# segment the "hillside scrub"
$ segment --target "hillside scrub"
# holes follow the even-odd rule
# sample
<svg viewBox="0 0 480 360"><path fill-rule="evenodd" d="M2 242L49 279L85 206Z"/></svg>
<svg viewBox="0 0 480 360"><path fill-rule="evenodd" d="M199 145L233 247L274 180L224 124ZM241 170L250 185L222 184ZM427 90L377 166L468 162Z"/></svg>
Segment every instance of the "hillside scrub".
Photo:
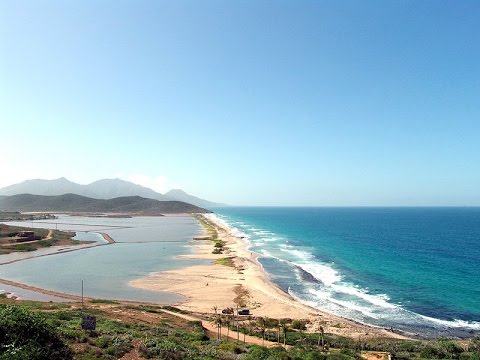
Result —
<svg viewBox="0 0 480 360"><path fill-rule="evenodd" d="M138 305L101 301L87 304L83 311L77 303L61 304L26 301L17 302L0 298L0 360L38 360L43 359L87 360L100 359L111 360L123 358L172 359L223 359L227 360L264 359L302 360L307 359L339 359L348 360L359 359L363 351L368 350L389 352L392 359L470 359L480 360L480 338L471 339L465 349L453 340L441 339L434 341L409 341L389 339L359 341L325 333L325 350L318 346L318 334L293 329L293 319L250 318L239 326L239 331L279 343L278 347L268 348L243 343L224 338L220 340L208 336L200 321L187 321L163 311L180 311L172 306ZM81 318L86 313L97 316L96 331L83 331L80 326ZM283 342L283 328L287 329L285 342L291 346L287 348L280 346ZM232 331L236 326L228 321L222 326L232 325Z"/></svg>
<svg viewBox="0 0 480 360"><path fill-rule="evenodd" d="M42 359L61 360L65 360L72 359L72 353L68 346L64 343L60 336L56 331L54 327L47 323L46 318L40 314L12 305L0 305L0 359L5 360L38 360Z"/></svg>

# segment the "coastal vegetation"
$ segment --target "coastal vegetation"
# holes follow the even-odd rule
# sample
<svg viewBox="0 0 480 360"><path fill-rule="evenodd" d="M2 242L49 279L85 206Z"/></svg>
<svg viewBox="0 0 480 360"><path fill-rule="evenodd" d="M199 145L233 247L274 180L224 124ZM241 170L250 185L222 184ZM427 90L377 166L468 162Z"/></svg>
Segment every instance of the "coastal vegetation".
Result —
<svg viewBox="0 0 480 360"><path fill-rule="evenodd" d="M61 337L61 334L57 332L52 324L48 322L46 317L34 312L29 311L22 307L10 305L0 306L0 359L19 360L27 359L34 360L48 359L55 360L65 360L72 359L72 352Z"/></svg>
<svg viewBox="0 0 480 360"><path fill-rule="evenodd" d="M233 257L226 257L224 258L220 258L214 261L215 264L226 266L233 267L235 266L233 261Z"/></svg>
<svg viewBox="0 0 480 360"><path fill-rule="evenodd" d="M175 315L175 308L152 305L139 305L100 301L88 303L84 309L77 303L43 303L27 301L14 301L0 297L0 359L68 359L82 360L131 358L136 359L280 359L288 360L313 359L386 359L390 353L391 359L480 359L480 338L462 342L443 339L432 341L423 341L383 339L362 341L319 332L309 333L295 328L293 319L247 318L239 322L233 314L217 315L217 322L231 330L232 337L221 336L205 328L200 321L194 321L181 318L185 311ZM80 325L83 314L95 315L96 321L96 330L82 330ZM242 334L249 334L273 345L267 347L249 344Z"/></svg>
<svg viewBox="0 0 480 360"><path fill-rule="evenodd" d="M208 234L207 238L214 243L214 248L212 252L214 254L220 254L224 253L225 247L225 242L219 238L219 233L217 225L203 216L195 215L195 217L202 226L207 233Z"/></svg>
<svg viewBox="0 0 480 360"><path fill-rule="evenodd" d="M41 220L54 219L58 218L55 215L46 213L26 213L28 214L21 213L17 211L0 211L0 221L30 221Z"/></svg>

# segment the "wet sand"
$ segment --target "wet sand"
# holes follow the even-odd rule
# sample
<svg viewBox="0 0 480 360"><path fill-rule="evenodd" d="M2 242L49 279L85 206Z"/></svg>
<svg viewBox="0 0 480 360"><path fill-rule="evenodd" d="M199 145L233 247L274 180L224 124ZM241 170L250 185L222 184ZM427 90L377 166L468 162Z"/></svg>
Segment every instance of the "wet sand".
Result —
<svg viewBox="0 0 480 360"><path fill-rule="evenodd" d="M298 301L280 289L277 285L270 281L258 260L257 255L247 250L247 243L241 238L234 236L228 228L208 215L201 215L217 229L219 239L225 242L225 252L221 254L211 254L215 244L211 241L198 240L193 243L194 254L181 257L186 258L211 260L211 264L207 265L192 266L176 270L153 273L146 277L130 281L130 286L142 289L172 292L185 296L186 300L178 305L179 308L197 313L209 314L213 313L216 306L219 310L229 307L244 307L249 308L253 316L265 316L273 318L287 318L308 320L312 329L321 325L328 332L358 339L359 336L376 338L380 337L399 338L405 338L400 335L386 330L357 323L310 307ZM231 266L218 264L219 260L225 263L231 262ZM230 258L226 261L221 259Z"/></svg>

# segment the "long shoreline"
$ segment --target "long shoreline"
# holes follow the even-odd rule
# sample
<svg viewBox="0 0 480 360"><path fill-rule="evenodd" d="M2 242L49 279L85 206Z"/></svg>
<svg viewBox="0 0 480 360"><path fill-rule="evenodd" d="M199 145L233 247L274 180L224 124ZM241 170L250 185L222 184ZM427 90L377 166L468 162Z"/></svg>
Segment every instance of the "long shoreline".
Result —
<svg viewBox="0 0 480 360"><path fill-rule="evenodd" d="M249 308L253 316L264 316L272 318L287 318L308 320L312 329L322 326L326 332L353 338L399 338L404 339L408 337L384 329L362 324L307 306L285 292L272 282L258 260L258 255L248 251L246 241L234 235L232 230L213 217L202 214L200 219L213 225L218 234L218 240L224 243L224 254L213 254L214 242L210 240L201 240L202 236L194 241L193 254L181 256L183 258L209 260L211 264L188 266L181 269L154 273L142 278L130 281L129 285L133 287L148 290L160 290L185 296L186 300L177 305L180 309L202 314L212 314L215 309L224 309L230 307L244 307Z"/></svg>
<svg viewBox="0 0 480 360"><path fill-rule="evenodd" d="M182 258L208 260L211 264L190 266L180 269L154 273L142 278L130 281L129 285L136 288L173 293L183 296L186 300L176 304L179 308L202 315L212 314L215 309L242 307L249 308L253 316L264 316L272 318L287 318L308 320L309 326L313 330L321 326L329 333L356 338L405 338L407 337L386 330L358 323L308 306L294 298L271 281L258 259L259 255L248 250L248 244L244 239L234 235L229 227L216 218L204 214L199 215L201 222L205 221L213 226L218 235L217 241L221 241L224 245L222 254L213 254L214 242L201 235L193 239L193 254L178 256ZM50 290L28 285L5 279L0 279L0 283L35 292L75 301L80 301L80 296ZM94 245L96 246L107 245L115 242L107 233L98 232L107 243ZM81 247L63 252L80 250L87 247ZM40 255L47 256L61 253Z"/></svg>

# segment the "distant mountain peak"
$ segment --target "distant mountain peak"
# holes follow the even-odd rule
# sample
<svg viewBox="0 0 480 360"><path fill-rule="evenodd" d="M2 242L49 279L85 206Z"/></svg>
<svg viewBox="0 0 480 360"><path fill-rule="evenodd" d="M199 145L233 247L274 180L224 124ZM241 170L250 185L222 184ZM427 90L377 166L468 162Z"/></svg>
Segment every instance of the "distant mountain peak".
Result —
<svg viewBox="0 0 480 360"><path fill-rule="evenodd" d="M87 185L82 185L71 181L64 177L52 180L36 179L29 180L0 189L0 195L4 195L9 196L21 194L28 194L50 196L54 196L68 194L73 194L96 199L110 199L122 197L139 196L139 197L163 201L180 201L192 204L201 207L222 206L223 204L214 203L191 195L180 189L172 189L164 195L157 192L151 189L119 178L109 179L101 179L93 182Z"/></svg>
<svg viewBox="0 0 480 360"><path fill-rule="evenodd" d="M189 195L186 192L181 189L173 189L169 190L166 194L165 192L165 195L180 194L185 194Z"/></svg>
<svg viewBox="0 0 480 360"><path fill-rule="evenodd" d="M164 194L166 195L165 196L173 199L193 204L202 207L207 207L225 206L224 204L216 203L205 200L191 195L180 189L173 189Z"/></svg>

